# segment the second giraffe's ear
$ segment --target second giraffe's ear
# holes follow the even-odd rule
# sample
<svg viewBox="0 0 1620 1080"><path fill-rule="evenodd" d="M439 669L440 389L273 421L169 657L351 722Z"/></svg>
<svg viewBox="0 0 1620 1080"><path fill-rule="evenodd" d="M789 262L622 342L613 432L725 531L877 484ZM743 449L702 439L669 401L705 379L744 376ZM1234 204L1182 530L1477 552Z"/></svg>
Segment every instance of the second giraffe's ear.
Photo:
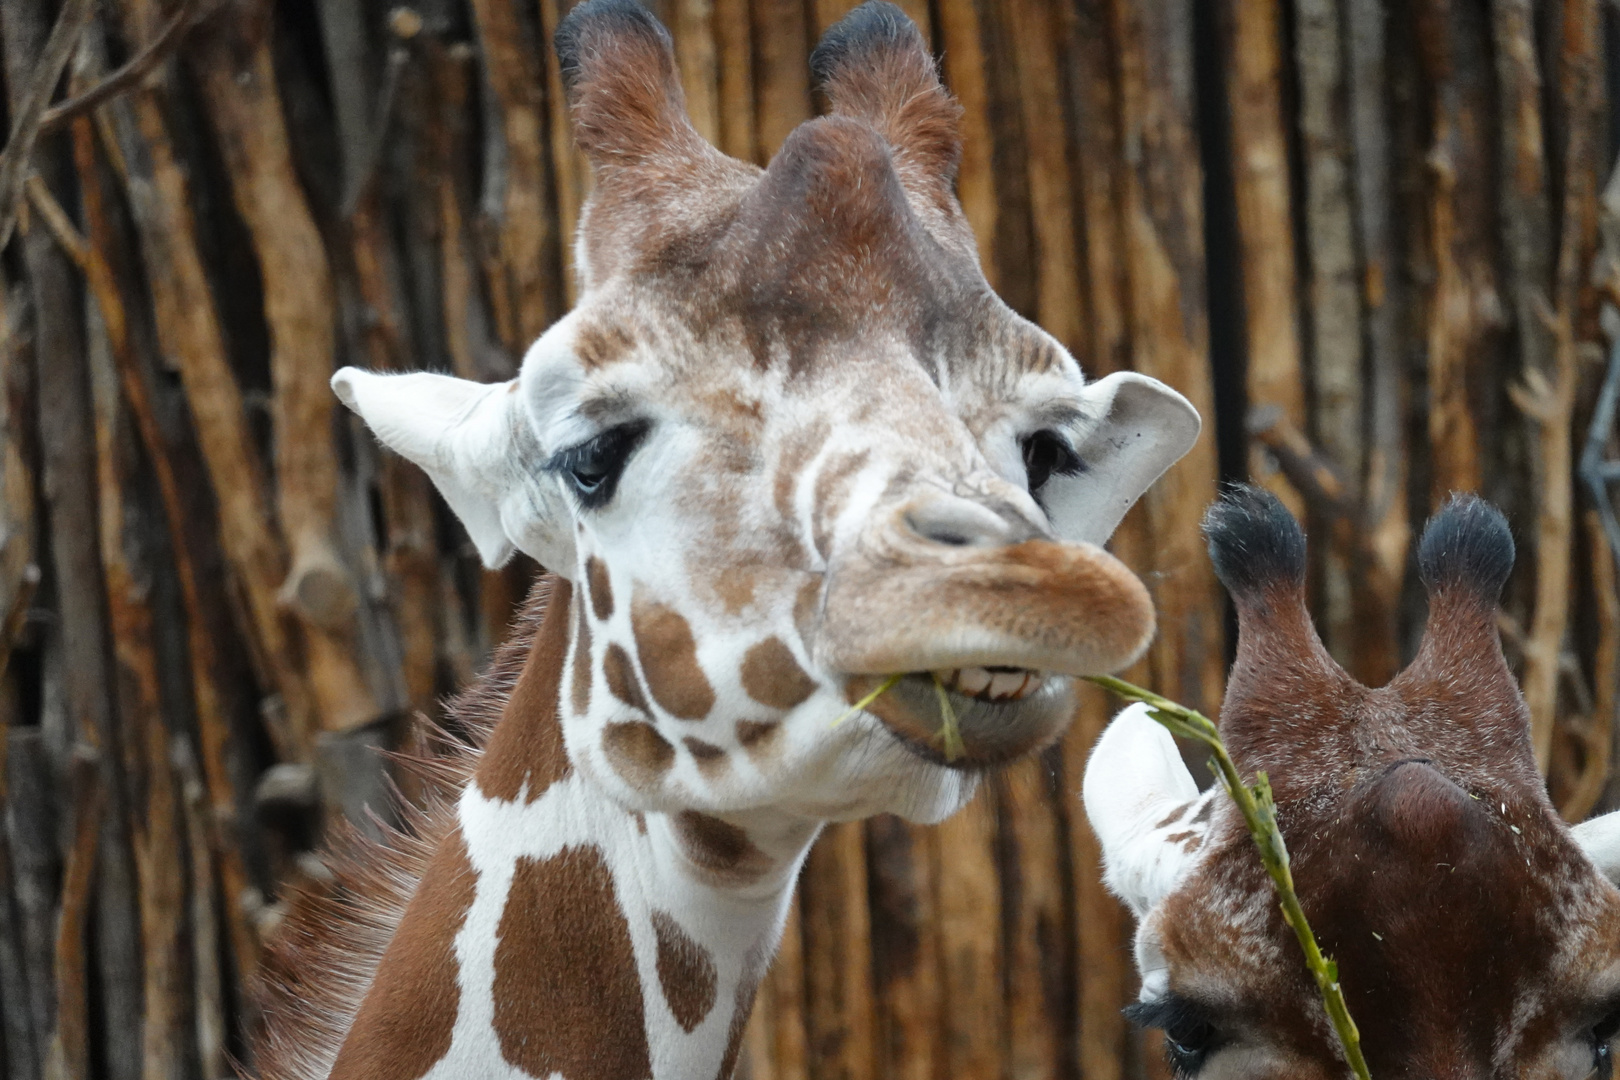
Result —
<svg viewBox="0 0 1620 1080"><path fill-rule="evenodd" d="M1057 535L1068 542L1105 543L1128 511L1154 481L1192 448L1201 430L1201 420L1195 408L1181 395L1155 379L1129 372L1111 375L1086 385L1081 392L1083 409L1097 420L1076 450L1084 467L1070 475L1054 474L1041 493Z"/></svg>
<svg viewBox="0 0 1620 1080"><path fill-rule="evenodd" d="M332 388L345 405L361 417L383 444L424 469L465 527L486 566L496 568L508 562L515 549L524 551L553 571L570 574L573 566L572 517L554 480L536 467L543 458L522 401L518 382L483 384L443 375L424 373L378 375L347 366L333 375Z"/></svg>
<svg viewBox="0 0 1620 1080"><path fill-rule="evenodd" d="M1615 811L1587 821L1575 826L1572 831L1576 841L1598 870L1611 881L1620 886L1620 811Z"/></svg>
<svg viewBox="0 0 1620 1080"><path fill-rule="evenodd" d="M1169 732L1150 716L1147 706L1135 703L1119 713L1100 737L1087 764L1082 790L1086 814L1102 850L1105 884L1141 917L1173 891L1201 856L1203 840L1208 827L1208 809Z"/></svg>

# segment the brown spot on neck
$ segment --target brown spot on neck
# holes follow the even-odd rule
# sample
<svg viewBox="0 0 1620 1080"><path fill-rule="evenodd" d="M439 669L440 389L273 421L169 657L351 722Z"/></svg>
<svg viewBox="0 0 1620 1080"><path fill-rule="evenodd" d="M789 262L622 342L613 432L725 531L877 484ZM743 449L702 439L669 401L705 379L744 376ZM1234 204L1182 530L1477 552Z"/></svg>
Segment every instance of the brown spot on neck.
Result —
<svg viewBox="0 0 1620 1080"><path fill-rule="evenodd" d="M717 974L710 954L686 933L672 916L662 911L653 911L651 918L657 941L656 967L664 996L681 1028L688 1033L694 1031L709 1014L715 1004L717 983Z"/></svg>
<svg viewBox="0 0 1620 1080"><path fill-rule="evenodd" d="M726 769L730 761L725 749L688 735L682 741L692 755L700 770L706 776L712 776Z"/></svg>
<svg viewBox="0 0 1620 1080"><path fill-rule="evenodd" d="M631 1080L652 1074L640 983L628 926L608 866L596 848L569 848L548 860L519 858L498 930L493 991L493 1025L506 1061L539 1078L559 1072L570 1080Z"/></svg>
<svg viewBox="0 0 1620 1080"><path fill-rule="evenodd" d="M506 800L518 799L527 782L527 802L536 799L550 786L572 772L562 735L558 713L561 678L568 647L571 583L560 579L555 585L526 662L482 756L475 777L479 790L488 798Z"/></svg>
<svg viewBox="0 0 1620 1080"><path fill-rule="evenodd" d="M586 574L592 610L599 621L607 621L615 611L610 576L604 563L594 555L586 559Z"/></svg>
<svg viewBox="0 0 1620 1080"><path fill-rule="evenodd" d="M460 830L450 831L432 858L380 964L330 1073L331 1080L417 1080L449 1051L459 1007L458 963L453 946L477 893L477 875L470 862Z"/></svg>
<svg viewBox="0 0 1620 1080"><path fill-rule="evenodd" d="M741 683L750 697L762 704L784 710L789 710L799 705L815 691L817 684L798 663L789 647L778 637L773 636L749 648L741 666Z"/></svg>
<svg viewBox="0 0 1620 1080"><path fill-rule="evenodd" d="M736 723L736 736L738 741L750 755L757 756L768 752L781 730L780 721L744 721Z"/></svg>
<svg viewBox="0 0 1620 1080"><path fill-rule="evenodd" d="M618 643L610 643L605 650L603 661L604 676L611 693L625 704L650 715L650 709L637 678L630 657Z"/></svg>
<svg viewBox="0 0 1620 1080"><path fill-rule="evenodd" d="M574 711L577 716L586 715L589 709L593 670L591 646L592 637L588 618L582 605L576 605L578 616L576 622L576 640L572 679L571 698Z"/></svg>
<svg viewBox="0 0 1620 1080"><path fill-rule="evenodd" d="M698 720L705 718L714 705L715 695L697 659L696 643L687 619L676 610L660 603L643 600L638 594L632 600L632 627L641 666L654 700L672 715L682 719Z"/></svg>
<svg viewBox="0 0 1620 1080"><path fill-rule="evenodd" d="M754 602L760 573L752 567L739 567L718 575L714 583L715 590L721 601L728 615L737 615Z"/></svg>
<svg viewBox="0 0 1620 1080"><path fill-rule="evenodd" d="M738 886L750 884L758 880L772 868L772 860L753 843L744 830L719 818L689 810L680 812L671 819L676 837L686 855L695 866L719 886Z"/></svg>
<svg viewBox="0 0 1620 1080"><path fill-rule="evenodd" d="M1187 812L1192 805L1191 800L1177 806L1163 819L1154 826L1155 830L1169 827L1179 821Z"/></svg>
<svg viewBox="0 0 1620 1080"><path fill-rule="evenodd" d="M794 624L802 642L811 641L811 634L819 621L820 606L824 576L820 574L807 575L805 582L801 583L795 597L794 612Z"/></svg>
<svg viewBox="0 0 1620 1080"><path fill-rule="evenodd" d="M609 723L603 731L603 749L609 763L625 782L635 789L653 786L674 763L675 749L650 723L636 721L627 723Z"/></svg>
<svg viewBox="0 0 1620 1080"><path fill-rule="evenodd" d="M734 995L734 1009L729 1028L727 1045L716 1080L730 1080L738 1058L742 1041L752 1009L757 991L766 966L766 950L757 946L747 955Z"/></svg>

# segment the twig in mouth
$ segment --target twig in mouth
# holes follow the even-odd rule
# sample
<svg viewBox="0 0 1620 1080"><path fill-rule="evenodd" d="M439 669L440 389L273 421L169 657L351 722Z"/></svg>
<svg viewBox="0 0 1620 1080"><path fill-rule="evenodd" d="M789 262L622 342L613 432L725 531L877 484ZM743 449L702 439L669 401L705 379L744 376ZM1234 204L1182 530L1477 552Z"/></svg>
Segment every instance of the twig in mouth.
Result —
<svg viewBox="0 0 1620 1080"><path fill-rule="evenodd" d="M836 728L851 716L865 709L884 693L893 687L903 678L903 674L896 674L889 677L874 690L862 698L832 722L831 727Z"/></svg>

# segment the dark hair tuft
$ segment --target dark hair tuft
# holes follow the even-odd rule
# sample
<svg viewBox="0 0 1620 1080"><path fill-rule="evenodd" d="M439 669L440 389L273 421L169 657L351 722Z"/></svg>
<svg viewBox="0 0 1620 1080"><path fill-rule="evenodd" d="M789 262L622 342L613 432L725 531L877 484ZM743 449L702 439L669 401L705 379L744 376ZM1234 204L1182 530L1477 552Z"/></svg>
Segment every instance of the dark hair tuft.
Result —
<svg viewBox="0 0 1620 1080"><path fill-rule="evenodd" d="M583 54L588 48L587 35L607 29L619 33L642 32L656 40L661 47L669 47L670 40L667 30L638 0L586 0L568 13L557 28L554 38L554 47L558 59L560 76L566 89L572 90L583 71Z"/></svg>
<svg viewBox="0 0 1620 1080"><path fill-rule="evenodd" d="M885 0L867 0L829 28L811 55L809 63L812 76L817 85L825 84L847 59L864 51L881 47L895 47L907 42L922 45L921 35L913 22L898 6Z"/></svg>
<svg viewBox="0 0 1620 1080"><path fill-rule="evenodd" d="M1259 486L1239 485L1228 489L1204 516L1203 530L1216 573L1233 597L1242 597L1267 586L1282 584L1298 588L1303 586L1306 568L1306 539L1297 521L1276 497Z"/></svg>
<svg viewBox="0 0 1620 1080"><path fill-rule="evenodd" d="M1506 519L1497 508L1473 494L1455 493L1427 523L1420 542L1418 560L1421 576L1427 588L1432 591L1447 586L1462 586L1494 602L1498 599L1515 562L1515 544Z"/></svg>

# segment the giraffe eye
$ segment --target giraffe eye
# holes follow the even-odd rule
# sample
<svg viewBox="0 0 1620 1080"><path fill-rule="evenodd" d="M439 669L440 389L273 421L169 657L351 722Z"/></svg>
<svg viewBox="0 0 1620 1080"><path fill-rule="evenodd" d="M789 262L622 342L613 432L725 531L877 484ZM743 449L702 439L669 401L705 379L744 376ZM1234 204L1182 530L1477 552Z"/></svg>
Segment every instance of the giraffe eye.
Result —
<svg viewBox="0 0 1620 1080"><path fill-rule="evenodd" d="M1026 471L1028 490L1033 494L1037 493L1048 481L1053 473L1061 475L1076 475L1084 470L1084 464L1076 452L1062 436L1052 430L1041 430L1020 439L1022 458Z"/></svg>
<svg viewBox="0 0 1620 1080"><path fill-rule="evenodd" d="M1614 1063L1613 1058L1615 1040L1620 1034L1620 1009L1616 1009L1595 1025L1590 1032L1593 1046L1594 1075L1602 1080L1606 1080L1613 1076Z"/></svg>
<svg viewBox="0 0 1620 1080"><path fill-rule="evenodd" d="M1134 1004L1125 1010L1126 1018L1141 1029L1159 1028L1164 1032L1167 1057L1175 1076L1179 1078L1195 1077L1204 1067L1210 1054L1219 1049L1223 1041L1221 1035L1204 1006L1188 998L1173 993L1153 1001Z"/></svg>
<svg viewBox="0 0 1620 1080"><path fill-rule="evenodd" d="M604 506L611 500L628 461L649 430L649 422L641 420L615 426L582 443L558 452L543 467L548 471L557 473L574 493L583 508L594 509Z"/></svg>

